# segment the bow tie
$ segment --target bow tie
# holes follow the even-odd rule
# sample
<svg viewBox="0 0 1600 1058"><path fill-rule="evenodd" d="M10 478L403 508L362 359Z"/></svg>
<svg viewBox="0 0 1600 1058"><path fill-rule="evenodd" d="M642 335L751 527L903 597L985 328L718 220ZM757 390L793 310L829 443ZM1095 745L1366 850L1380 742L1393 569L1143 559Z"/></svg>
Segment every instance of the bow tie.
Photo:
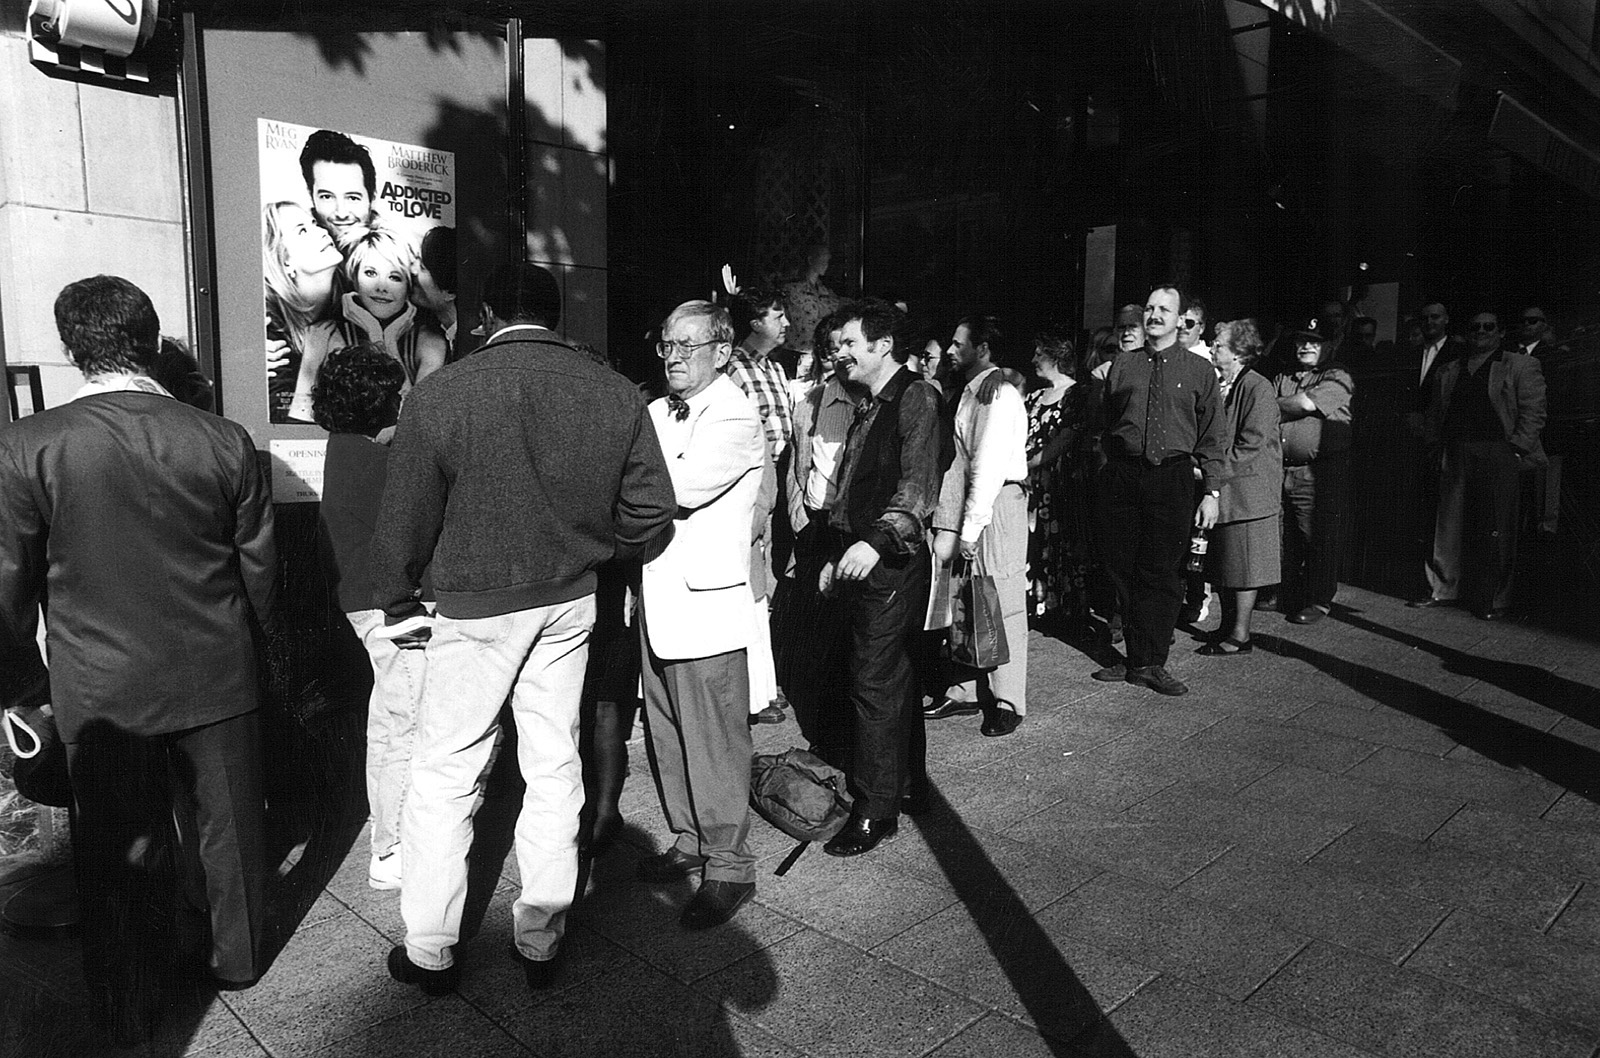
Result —
<svg viewBox="0 0 1600 1058"><path fill-rule="evenodd" d="M688 418L690 410L688 402L679 396L669 394L666 398L669 411L677 421L684 421Z"/></svg>

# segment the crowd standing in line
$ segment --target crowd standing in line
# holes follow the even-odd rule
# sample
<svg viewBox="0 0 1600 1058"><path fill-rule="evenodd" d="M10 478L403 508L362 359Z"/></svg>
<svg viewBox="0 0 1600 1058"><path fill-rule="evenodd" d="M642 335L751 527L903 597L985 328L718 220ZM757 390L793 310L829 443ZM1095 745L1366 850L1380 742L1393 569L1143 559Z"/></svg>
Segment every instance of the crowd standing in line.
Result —
<svg viewBox="0 0 1600 1058"><path fill-rule="evenodd" d="M1215 585L1223 619L1198 653L1247 656L1260 592L1279 584L1278 608L1292 623L1315 624L1332 610L1349 495L1355 380L1345 360L1371 355L1374 332L1336 300L1288 331L1281 371L1254 319L1222 321L1207 345L1205 306L1176 286L1161 283L1083 345L1048 331L1033 341L1034 386L1003 375L1011 350L999 319L964 315L944 342L886 299L841 303L823 284L825 249L789 288L739 290L731 306L691 299L665 317L656 346L667 387L653 402L596 355L562 339L556 278L532 264L494 270L477 301L481 348L444 367L378 329L329 323L307 400L329 437L318 541L341 608L368 653L374 677L368 715L369 884L398 892L406 939L389 953L389 974L434 995L453 990L475 810L508 706L525 790L514 834L521 888L512 910L513 953L534 990L554 982L582 855L601 855L617 829L633 702L642 696L652 767L673 844L637 867L646 884L699 878L681 925L706 930L730 920L755 892L749 806L752 722L786 722L785 699L808 746L845 770L854 809L824 851L840 858L869 853L930 802L925 723L982 713L981 735L1012 738L1024 727L1030 628L1095 628L1102 637L1082 675L1175 696L1189 691L1166 667L1176 625L1202 621ZM189 371L156 372L161 336L150 300L128 281L100 275L68 286L55 303L60 338L87 381L74 401L0 429L0 691L8 708L53 706L67 749L90 984L103 988L125 954L105 909L160 821L128 815L120 785L177 768L188 784L151 802L178 815L194 907L210 917L205 969L220 987L247 987L260 974L264 884L255 636L271 618L276 571L270 501L245 430L170 398ZM1465 344L1449 335L1446 306L1430 301L1417 315L1409 424L1428 445L1432 593L1412 606L1464 605L1492 620L1509 607L1522 471L1544 466L1543 309L1525 309L1516 348L1493 310L1471 315ZM454 276L441 260L412 262L352 219L349 300L379 322L405 314L408 291L456 331ZM981 669L958 666L938 648L950 619L933 606L950 580L988 575L1006 655ZM792 325L809 369L791 380L776 357ZM49 672L33 642L47 582ZM285 317L303 336L319 324L309 309ZM315 260L322 228L299 236ZM268 230L297 222L280 209Z"/></svg>

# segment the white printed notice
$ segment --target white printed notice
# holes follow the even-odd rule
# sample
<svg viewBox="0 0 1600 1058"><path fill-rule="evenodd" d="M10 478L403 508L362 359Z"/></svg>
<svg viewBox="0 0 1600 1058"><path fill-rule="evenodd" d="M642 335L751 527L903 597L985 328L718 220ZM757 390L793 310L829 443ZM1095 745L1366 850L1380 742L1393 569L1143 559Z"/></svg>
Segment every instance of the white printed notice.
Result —
<svg viewBox="0 0 1600 1058"><path fill-rule="evenodd" d="M437 278L448 274L452 300L455 268L456 178L454 153L352 133L258 118L263 260L266 370L272 423L316 423L311 397L319 368L330 352L365 341L381 347L405 367L406 387L443 363L447 343L436 313L441 296Z"/></svg>
<svg viewBox="0 0 1600 1058"><path fill-rule="evenodd" d="M268 449L271 467L273 503L320 502L322 492L324 459L327 447L326 439L296 441L282 440L269 440Z"/></svg>

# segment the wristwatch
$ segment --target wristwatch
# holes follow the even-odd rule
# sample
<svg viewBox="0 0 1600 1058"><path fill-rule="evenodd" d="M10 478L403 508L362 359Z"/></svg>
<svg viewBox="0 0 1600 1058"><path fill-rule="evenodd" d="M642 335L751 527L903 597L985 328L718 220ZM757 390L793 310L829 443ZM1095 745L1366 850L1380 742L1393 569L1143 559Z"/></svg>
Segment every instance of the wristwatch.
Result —
<svg viewBox="0 0 1600 1058"><path fill-rule="evenodd" d="M1212 498L1220 498L1220 490L1211 490L1206 493L1206 495Z"/></svg>

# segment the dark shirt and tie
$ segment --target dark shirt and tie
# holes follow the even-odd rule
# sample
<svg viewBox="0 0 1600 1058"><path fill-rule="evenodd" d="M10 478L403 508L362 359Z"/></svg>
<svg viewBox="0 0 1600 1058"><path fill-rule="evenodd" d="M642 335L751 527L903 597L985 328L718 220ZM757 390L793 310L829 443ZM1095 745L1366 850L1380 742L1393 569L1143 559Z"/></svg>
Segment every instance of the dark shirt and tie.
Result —
<svg viewBox="0 0 1600 1058"><path fill-rule="evenodd" d="M1098 523L1126 632L1127 664L1130 669L1165 665L1171 636L1183 598L1181 571L1194 514L1195 467L1199 469L1205 491L1220 487L1226 428L1215 369L1205 360L1175 343L1164 349L1118 356L1107 374L1099 413L1105 426L1108 462L1099 475Z"/></svg>
<svg viewBox="0 0 1600 1058"><path fill-rule="evenodd" d="M1116 358L1105 379L1103 415L1108 431L1108 453L1115 457L1142 459L1153 466L1186 457L1199 466L1206 490L1217 489L1222 475L1225 427L1215 370L1207 361L1175 343L1162 351L1146 349L1144 355L1129 354Z"/></svg>

